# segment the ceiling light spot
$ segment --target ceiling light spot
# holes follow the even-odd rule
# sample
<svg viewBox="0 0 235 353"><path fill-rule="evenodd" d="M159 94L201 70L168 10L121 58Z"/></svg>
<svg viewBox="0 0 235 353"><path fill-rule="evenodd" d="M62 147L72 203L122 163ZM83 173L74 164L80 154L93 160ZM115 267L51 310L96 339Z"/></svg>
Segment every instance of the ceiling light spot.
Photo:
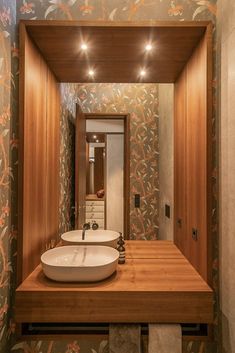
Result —
<svg viewBox="0 0 235 353"><path fill-rule="evenodd" d="M146 70L142 69L141 71L140 69L140 76L142 77L146 76Z"/></svg>
<svg viewBox="0 0 235 353"><path fill-rule="evenodd" d="M88 47L86 43L82 43L80 47L81 49L81 50L85 51L89 48Z"/></svg>
<svg viewBox="0 0 235 353"><path fill-rule="evenodd" d="M147 51L151 51L153 47L152 48L152 44L148 43L145 47L146 52Z"/></svg>
<svg viewBox="0 0 235 353"><path fill-rule="evenodd" d="M88 75L91 77L93 77L95 73L94 70L90 69L88 72Z"/></svg>
<svg viewBox="0 0 235 353"><path fill-rule="evenodd" d="M93 138L96 139L98 137L95 135L93 135Z"/></svg>

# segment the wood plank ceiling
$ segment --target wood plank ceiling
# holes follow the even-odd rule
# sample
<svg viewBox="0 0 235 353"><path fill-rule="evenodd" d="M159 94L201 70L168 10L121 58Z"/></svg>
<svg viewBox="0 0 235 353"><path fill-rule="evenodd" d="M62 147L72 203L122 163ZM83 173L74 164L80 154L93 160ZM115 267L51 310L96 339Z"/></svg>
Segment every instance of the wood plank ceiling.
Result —
<svg viewBox="0 0 235 353"><path fill-rule="evenodd" d="M138 22L134 23L122 22L71 22L47 21L24 21L28 32L57 78L61 82L96 82L135 83L139 82L152 83L174 83L205 32L207 22L195 22L194 24L185 22ZM152 51L146 52L145 47L147 43L152 43ZM82 51L80 47L82 43L86 43L88 47L87 51ZM142 68L147 72L142 79L139 74ZM88 75L89 69L93 69L95 74L93 78Z"/></svg>

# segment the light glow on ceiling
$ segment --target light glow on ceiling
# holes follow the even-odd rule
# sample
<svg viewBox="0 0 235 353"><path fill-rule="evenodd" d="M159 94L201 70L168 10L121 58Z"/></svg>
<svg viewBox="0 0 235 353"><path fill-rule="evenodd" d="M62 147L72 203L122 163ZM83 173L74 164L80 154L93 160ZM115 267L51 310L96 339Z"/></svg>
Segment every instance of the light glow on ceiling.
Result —
<svg viewBox="0 0 235 353"><path fill-rule="evenodd" d="M80 50L86 51L88 49L88 45L86 43L82 43L80 47L82 49Z"/></svg>

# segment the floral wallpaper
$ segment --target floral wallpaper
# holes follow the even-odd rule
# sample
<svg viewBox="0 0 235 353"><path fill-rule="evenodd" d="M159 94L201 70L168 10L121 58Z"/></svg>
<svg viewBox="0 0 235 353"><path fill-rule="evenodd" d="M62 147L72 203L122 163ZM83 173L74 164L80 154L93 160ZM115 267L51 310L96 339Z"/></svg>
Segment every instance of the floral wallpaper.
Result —
<svg viewBox="0 0 235 353"><path fill-rule="evenodd" d="M158 85L154 84L85 84L77 86L77 100L85 113L130 113L130 239L157 239L158 233L158 138ZM141 199L140 208L134 208L134 194L141 194Z"/></svg>
<svg viewBox="0 0 235 353"><path fill-rule="evenodd" d="M59 211L59 233L61 234L74 228L75 217L74 215L73 208L75 204L75 173L75 131L76 101L76 84L60 84L61 93L60 136L60 188Z"/></svg>
<svg viewBox="0 0 235 353"><path fill-rule="evenodd" d="M158 239L158 233L158 138L158 84L85 84L81 85L77 84L61 84L62 100L61 131L61 187L60 210L61 230L67 230L71 228L69 211L71 208L71 189L73 184L71 181L73 170L72 145L73 141L70 120L75 119L75 103L79 104L85 113L130 113L130 235L131 239ZM134 208L134 196L137 192L141 195L141 208Z"/></svg>
<svg viewBox="0 0 235 353"><path fill-rule="evenodd" d="M18 141L15 132L17 130L13 105L16 94L15 83L12 79L12 69L17 63L18 52L14 43L14 32L16 20L15 2L12 0L1 0L0 3L0 352L5 352L10 350L10 338L15 329L12 310L14 295L15 265L16 261L17 213L17 201L16 197L17 191L17 155Z"/></svg>
<svg viewBox="0 0 235 353"><path fill-rule="evenodd" d="M16 271L17 209L17 181L18 147L18 58L17 24L19 19L80 20L128 20L132 21L145 20L211 20L216 24L216 0L16 0L0 0L0 353L7 353L11 351L18 353L105 353L109 351L107 341L91 339L60 341L41 341L15 342L15 326L13 317L14 295ZM145 126L151 127L158 120L152 121L153 114L148 116L139 109L138 100L142 101L141 95L147 95L143 87L130 87L122 85L119 89L138 91L139 96L135 100L136 107L131 113L132 145L138 147L138 154L147 153L143 148L143 137L153 142L153 137ZM213 286L216 291L215 300L216 313L215 318L215 336L218 340L218 272L217 209L217 175L216 166L217 156L216 127L216 99L214 99L214 114L213 120L214 130L214 171L212 177L214 187L213 216L213 225L212 232L214 248L213 277ZM150 159L146 165L141 165L138 155L133 155L132 168L136 170L131 179L131 191L143 189L148 190L147 181L141 179L144 168L152 168L156 170L156 165L152 165ZM183 353L217 353L216 343L196 341L184 342ZM98 109L98 104L94 99L90 88L85 85L80 85L75 93L79 100L86 108L86 102L82 101L81 94L85 94ZM62 95L66 98L61 108L61 126L65 126L65 118L70 112L67 108L67 97L62 88ZM106 106L110 109L112 105L107 85L104 89L102 109ZM113 86L115 98L124 101L127 107L129 103L118 93L118 87ZM138 237L138 231L144 225L136 223L137 230L132 228L133 236ZM216 65L214 65L214 98L216 97ZM67 227L68 217L67 215L60 227ZM150 228L147 232L146 238L151 237L154 230ZM70 139L70 134L65 131L64 139ZM141 122L143 116L146 120L146 125ZM136 217L133 208L131 217ZM61 165L65 162L61 156ZM60 167L65 170L67 165ZM60 154L63 156L63 147ZM116 103L112 106L115 110ZM151 101L151 97L147 98Z"/></svg>

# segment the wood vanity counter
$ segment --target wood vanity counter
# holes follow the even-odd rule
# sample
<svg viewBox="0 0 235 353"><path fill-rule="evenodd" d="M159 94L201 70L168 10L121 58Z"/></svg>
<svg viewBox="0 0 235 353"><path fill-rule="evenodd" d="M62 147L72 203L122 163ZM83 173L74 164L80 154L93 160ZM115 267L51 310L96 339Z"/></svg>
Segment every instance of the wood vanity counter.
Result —
<svg viewBox="0 0 235 353"><path fill-rule="evenodd" d="M21 323L40 322L60 322L69 323L80 322L93 323L97 322L142 323L158 322L163 323L213 323L213 292L173 243L169 241L126 241L126 264L118 266L117 272L106 280L91 284L57 283L46 278L43 273L40 264L16 290L16 321Z"/></svg>

